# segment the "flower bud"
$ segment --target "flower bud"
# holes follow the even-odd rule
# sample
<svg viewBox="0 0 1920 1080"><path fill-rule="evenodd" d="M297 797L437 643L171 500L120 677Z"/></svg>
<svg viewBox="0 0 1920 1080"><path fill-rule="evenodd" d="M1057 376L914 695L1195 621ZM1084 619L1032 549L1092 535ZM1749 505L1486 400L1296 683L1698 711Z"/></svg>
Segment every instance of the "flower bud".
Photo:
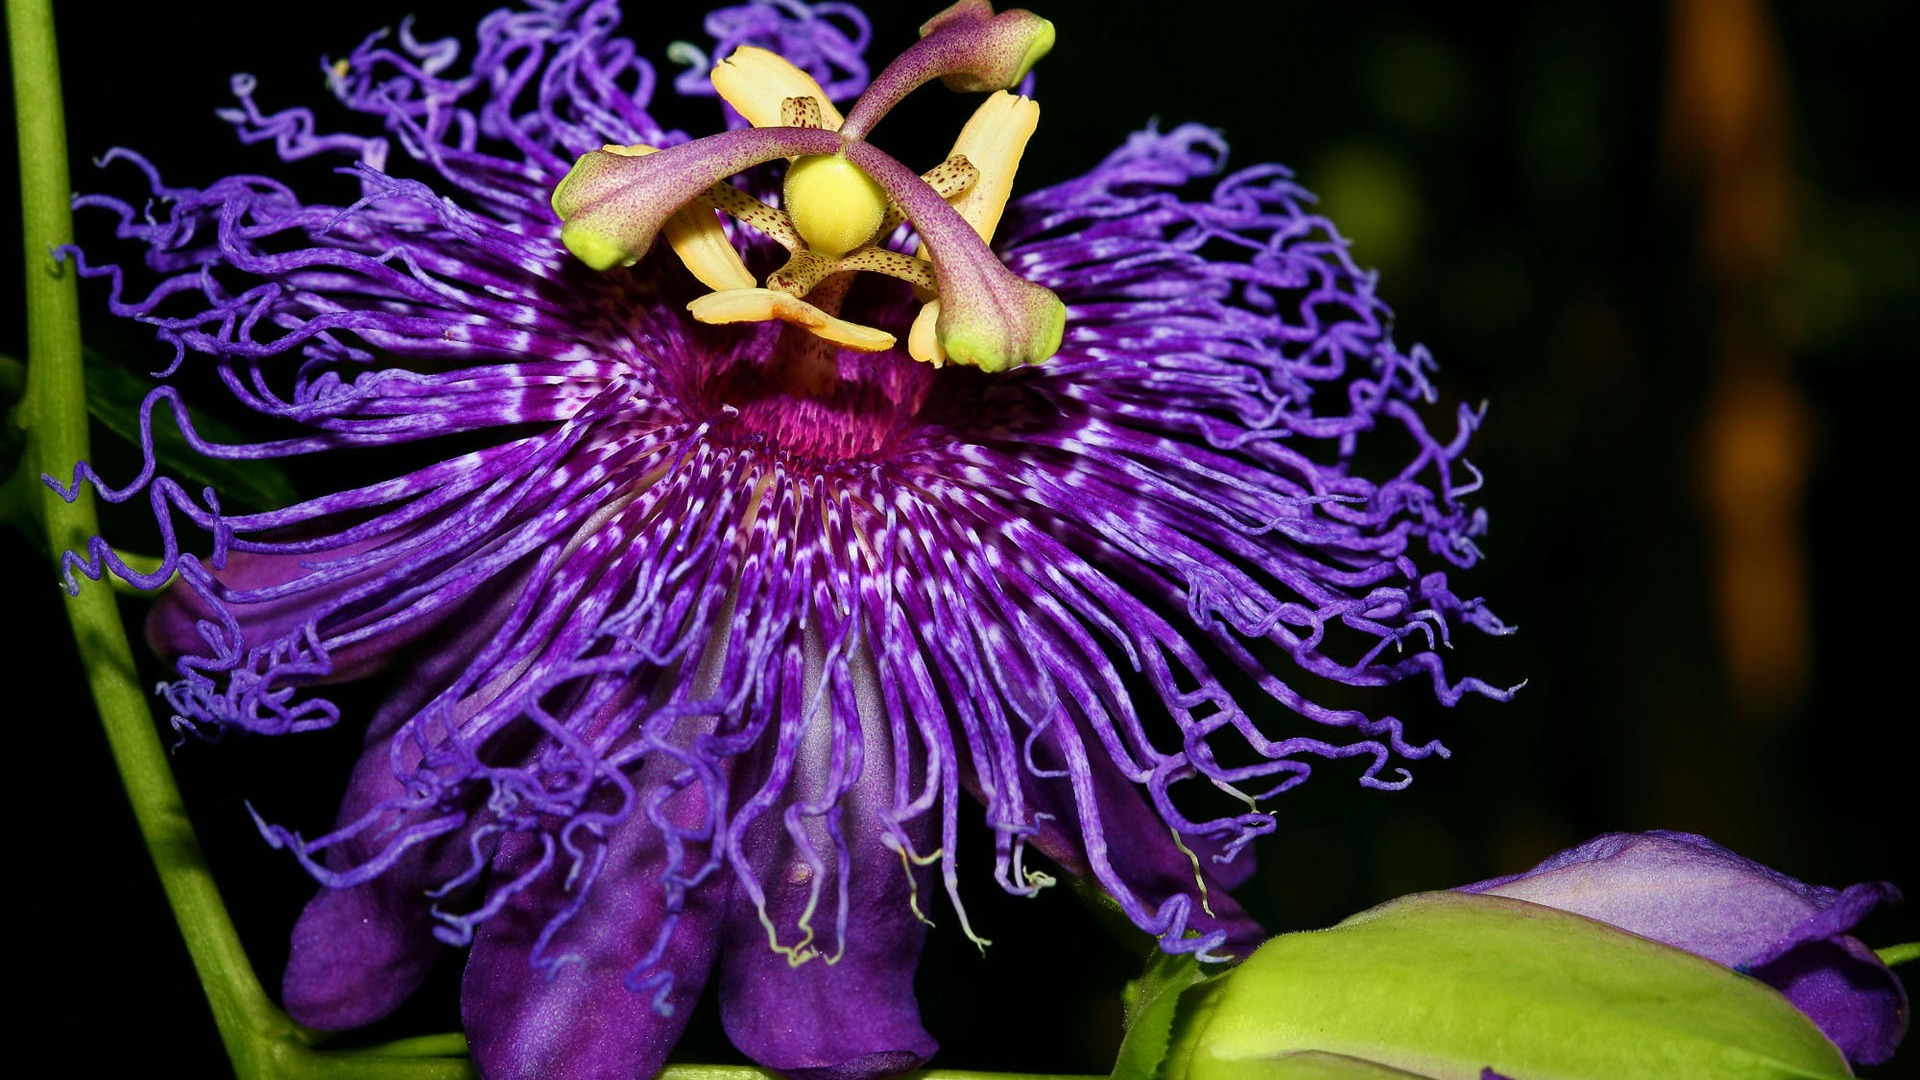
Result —
<svg viewBox="0 0 1920 1080"><path fill-rule="evenodd" d="M1185 991L1159 1074L1165 1080L1227 1080L1336 1076L1408 1076L1477 1080L1487 1071L1528 1080L1616 1080L1621 1077L1737 1078L1850 1076L1845 1059L1812 1023L1775 990L1717 964L1587 918L1509 898L1458 893L1410 895L1355 916L1328 931L1288 934L1269 941L1236 970Z"/></svg>

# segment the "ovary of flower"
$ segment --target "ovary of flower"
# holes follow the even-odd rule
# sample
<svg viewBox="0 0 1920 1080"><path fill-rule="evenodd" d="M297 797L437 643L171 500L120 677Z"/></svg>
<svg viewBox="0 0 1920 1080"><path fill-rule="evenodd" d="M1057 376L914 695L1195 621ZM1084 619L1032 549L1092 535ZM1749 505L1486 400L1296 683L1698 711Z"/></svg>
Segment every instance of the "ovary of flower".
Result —
<svg viewBox="0 0 1920 1080"><path fill-rule="evenodd" d="M799 158L790 164L783 188L783 199L792 221L813 254L837 261L856 249L869 246L888 214L888 201L880 186L840 155L818 155Z"/></svg>

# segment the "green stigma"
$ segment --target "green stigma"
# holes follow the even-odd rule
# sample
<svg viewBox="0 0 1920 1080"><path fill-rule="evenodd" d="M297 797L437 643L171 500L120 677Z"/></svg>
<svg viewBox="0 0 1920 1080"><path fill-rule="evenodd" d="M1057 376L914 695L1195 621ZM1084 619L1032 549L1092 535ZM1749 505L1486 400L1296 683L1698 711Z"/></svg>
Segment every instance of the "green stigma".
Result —
<svg viewBox="0 0 1920 1080"><path fill-rule="evenodd" d="M562 226L561 241L569 252L596 271L606 271L618 266L631 266L638 260L622 246L600 235L581 229Z"/></svg>

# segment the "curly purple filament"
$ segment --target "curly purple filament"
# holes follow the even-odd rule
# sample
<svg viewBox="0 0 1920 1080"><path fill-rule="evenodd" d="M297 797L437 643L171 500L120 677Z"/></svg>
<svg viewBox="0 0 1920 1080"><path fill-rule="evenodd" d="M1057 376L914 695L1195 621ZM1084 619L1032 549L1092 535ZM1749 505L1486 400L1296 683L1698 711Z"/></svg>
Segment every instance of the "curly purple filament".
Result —
<svg viewBox="0 0 1920 1080"><path fill-rule="evenodd" d="M288 997L308 1023L350 1027L396 1005L423 976L432 936L473 945L466 1004L481 1065L504 1074L553 1050L547 1005L506 1010L515 969L560 995L586 974L641 1004L608 1052L657 1068L717 956L734 1040L770 1067L805 1072L804 1057L907 1069L931 1053L909 993L934 874L960 917L960 796L982 804L1000 887L1030 894L1050 879L1027 864L1029 846L1094 882L1167 951L1241 955L1261 934L1225 892L1249 867L1239 850L1276 823L1253 802L1302 782L1318 759L1360 758L1362 785L1395 789L1440 744L1407 740L1397 719L1318 704L1290 684L1289 668L1361 688L1420 678L1445 702L1509 691L1446 674L1438 650L1458 624L1498 635L1508 628L1432 566L1471 567L1485 517L1462 501L1479 480L1462 455L1480 416L1462 407L1449 434L1429 431L1431 358L1395 347L1373 281L1283 168L1262 165L1225 176L1223 140L1197 125L1141 132L1083 177L1014 201L995 245L1010 271L1055 291L1070 310L1063 347L1044 366L1003 376L928 368L903 353L842 354L831 394L793 397L765 376L779 325L705 327L683 311L697 287L671 259L595 275L564 251L547 197L577 156L605 144L676 144L645 111L656 80L606 3L576 0L487 15L464 67L456 43L377 34L329 70L336 95L382 134L322 134L307 109L261 110L245 77L225 118L286 161L345 153L345 199L313 203L264 175L173 188L137 153L107 155L145 173L147 198L80 197L145 250L145 276L68 251L84 276L109 279L111 311L153 326L180 366L206 363L242 406L288 425L284 439L236 446L201 440L177 391L156 389L141 421L164 409L201 454L232 459L287 457L497 432L495 444L275 511L234 515L147 466L117 487L82 462L62 491L150 501L166 547L157 572L135 573L99 539L65 571L170 587L148 631L181 675L163 690L183 729L287 733L336 724L328 683L395 672L334 830L317 837L263 824L327 886L297 933ZM868 27L855 8L781 2L716 13L716 35L780 50L838 95L860 89ZM747 975L748 971L909 990L853 1035L895 1049L767 1043ZM905 286L882 281L847 301L866 322L902 332L917 306ZM374 943L331 954L321 930L351 910L377 923ZM1361 440L1404 444L1406 465L1377 479L1352 467ZM1247 679L1282 708L1237 698L1228 679ZM771 244L740 234L749 265L770 265ZM179 536L182 523L212 538L200 556Z"/></svg>

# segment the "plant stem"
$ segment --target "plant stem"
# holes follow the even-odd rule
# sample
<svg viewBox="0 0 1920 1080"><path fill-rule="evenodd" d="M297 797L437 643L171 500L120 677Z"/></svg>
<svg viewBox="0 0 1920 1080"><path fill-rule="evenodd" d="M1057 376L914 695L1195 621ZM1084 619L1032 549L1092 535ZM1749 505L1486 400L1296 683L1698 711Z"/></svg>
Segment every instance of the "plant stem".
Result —
<svg viewBox="0 0 1920 1080"><path fill-rule="evenodd" d="M1891 967L1920 960L1920 942L1906 942L1877 950L1876 954L1883 963Z"/></svg>
<svg viewBox="0 0 1920 1080"><path fill-rule="evenodd" d="M305 1034L269 1001L249 964L188 820L137 675L132 652L110 588L83 588L67 603L70 623L123 785L237 1073L244 1078L270 1073L278 1046L305 1041ZM72 242L71 195L57 50L50 0L7 0L7 16L17 117L25 246L28 355L25 391L19 414L28 442L22 466L29 476L66 477L89 452L75 275L72 264L55 262L51 252ZM83 549L99 528L92 492L82 489L71 505L43 484L34 503L51 554Z"/></svg>

